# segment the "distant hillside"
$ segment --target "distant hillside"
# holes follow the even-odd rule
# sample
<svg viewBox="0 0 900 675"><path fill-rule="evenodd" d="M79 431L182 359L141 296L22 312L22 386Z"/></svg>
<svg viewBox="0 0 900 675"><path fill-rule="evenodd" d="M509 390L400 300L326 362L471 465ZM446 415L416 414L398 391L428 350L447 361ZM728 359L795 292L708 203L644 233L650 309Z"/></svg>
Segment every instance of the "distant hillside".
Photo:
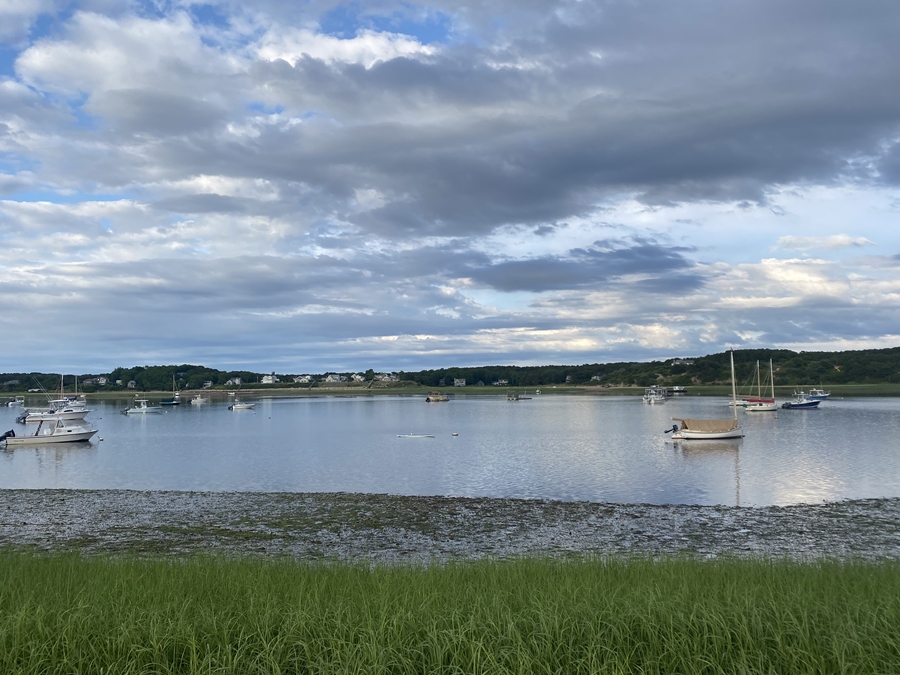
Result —
<svg viewBox="0 0 900 675"><path fill-rule="evenodd" d="M530 387L560 384L625 386L721 384L729 382L728 352L700 357L670 359L663 361L572 365L460 367L397 373L399 379L433 387L452 386L454 379L465 379L467 385L485 384L513 387ZM736 350L735 355L737 383L741 384L749 378L758 359L766 372L770 358L774 361L776 385L883 384L900 382L900 347L887 349L834 352L795 352L788 350ZM201 366L182 365L118 368L110 373L77 375L80 383L102 376L108 378L105 385L78 385L87 391L128 389L128 382L133 381L135 390L171 391L174 377L177 389L198 389L208 382L215 386L226 386L227 381L240 376L244 386L258 387L263 374L246 371L222 371ZM59 388L59 375L40 373L8 373L0 375L0 391L21 391L34 388L43 388L49 391ZM277 374L282 383L273 386L293 386L292 374ZM75 376L67 375L65 385L69 392L74 387ZM361 374L367 381L376 377L373 370ZM316 380L325 379L323 373L314 375ZM340 373L348 377L354 373Z"/></svg>
<svg viewBox="0 0 900 675"><path fill-rule="evenodd" d="M714 384L728 383L730 376L728 351L708 356L648 362L627 362L570 366L489 366L473 368L452 368L400 373L402 379L412 380L427 386L451 385L454 378L465 378L468 385L482 382L486 385L506 380L508 386L519 387L559 384L628 386ZM900 383L900 348L838 352L795 352L788 350L735 350L736 379L739 384L751 376L758 359L767 372L769 359L773 359L776 385Z"/></svg>

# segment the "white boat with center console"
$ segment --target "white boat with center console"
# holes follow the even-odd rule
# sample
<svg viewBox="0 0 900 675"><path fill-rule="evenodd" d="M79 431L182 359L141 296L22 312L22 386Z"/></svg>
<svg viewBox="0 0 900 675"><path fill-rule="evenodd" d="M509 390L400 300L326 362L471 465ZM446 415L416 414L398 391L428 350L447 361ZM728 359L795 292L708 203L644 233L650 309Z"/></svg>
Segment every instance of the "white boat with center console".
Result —
<svg viewBox="0 0 900 675"><path fill-rule="evenodd" d="M61 419L54 422L40 421L34 433L20 436L15 434L14 429L0 435L0 442L4 442L7 447L31 445L40 445L52 443L87 441L98 431L88 423L76 425L67 423Z"/></svg>
<svg viewBox="0 0 900 675"><path fill-rule="evenodd" d="M158 406L148 406L148 399L142 399L136 397L132 406L122 411L122 413L127 415L144 414L162 414L162 408Z"/></svg>
<svg viewBox="0 0 900 675"><path fill-rule="evenodd" d="M242 402L236 398L233 404L229 406L229 410L238 410L255 409L255 403L250 403Z"/></svg>

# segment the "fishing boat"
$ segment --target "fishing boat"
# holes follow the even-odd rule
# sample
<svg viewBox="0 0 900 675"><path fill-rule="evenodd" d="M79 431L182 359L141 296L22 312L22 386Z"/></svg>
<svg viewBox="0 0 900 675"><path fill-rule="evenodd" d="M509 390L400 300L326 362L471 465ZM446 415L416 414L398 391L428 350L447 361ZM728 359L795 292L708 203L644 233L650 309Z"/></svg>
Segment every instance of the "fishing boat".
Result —
<svg viewBox="0 0 900 675"><path fill-rule="evenodd" d="M200 394L196 394L191 400L191 405L201 405L205 403L208 403L210 399L202 397Z"/></svg>
<svg viewBox="0 0 900 675"><path fill-rule="evenodd" d="M444 394L439 391L430 391L424 400L427 402L446 402L450 400L448 395Z"/></svg>
<svg viewBox="0 0 900 675"><path fill-rule="evenodd" d="M671 418L676 422L680 422L680 427L675 425L665 433L673 433L672 440L713 440L744 437L743 431L738 421L737 414L737 407L733 406L734 419L703 419ZM731 354L731 370L732 400L736 402L736 394L734 370L734 358L732 349Z"/></svg>
<svg viewBox="0 0 900 675"><path fill-rule="evenodd" d="M820 401L827 400L831 394L831 392L826 392L821 388L819 389L810 389L806 396L807 399Z"/></svg>
<svg viewBox="0 0 900 675"><path fill-rule="evenodd" d="M645 392L642 398L644 403L652 404L661 403L665 403L667 399L666 389L664 387L656 386L652 386L645 389Z"/></svg>
<svg viewBox="0 0 900 675"><path fill-rule="evenodd" d="M82 421L91 410L87 409L85 405L79 401L71 401L67 399L49 401L50 405L49 409L35 410L26 410L16 418L17 422L26 424L60 420L69 421Z"/></svg>
<svg viewBox="0 0 900 675"><path fill-rule="evenodd" d="M243 402L236 398L235 397L234 403L227 408L230 410L240 410L255 409L255 403L249 403Z"/></svg>
<svg viewBox="0 0 900 675"><path fill-rule="evenodd" d="M771 389L771 402L766 402L762 400L751 402L745 402L744 409L748 412L777 412L777 406L775 402L774 377L774 372L772 360L770 358L770 369L769 378ZM757 371L758 369L758 361L757 363Z"/></svg>
<svg viewBox="0 0 900 675"><path fill-rule="evenodd" d="M54 422L41 421L33 434L21 435L16 435L14 429L0 435L0 442L4 442L7 447L68 442L88 441L98 430L93 428L90 424L86 423L78 425L70 424L61 419Z"/></svg>
<svg viewBox="0 0 900 675"><path fill-rule="evenodd" d="M15 407L24 406L24 396L17 396L3 404L7 407Z"/></svg>
<svg viewBox="0 0 900 675"><path fill-rule="evenodd" d="M64 392L64 377L61 374L59 398L48 400L48 408L40 409L25 409L15 420L20 423L38 423L43 421L54 422L59 420L70 421L81 421L92 411L88 409L85 397L77 393L77 377L75 381L75 392L74 397L67 397Z"/></svg>
<svg viewBox="0 0 900 675"><path fill-rule="evenodd" d="M794 392L792 400L784 403L780 406L784 409L816 409L821 402L821 400L813 400L808 398L808 395L801 391L799 392Z"/></svg>
<svg viewBox="0 0 900 675"><path fill-rule="evenodd" d="M122 412L127 415L150 414L158 414L162 413L162 408L158 406L149 406L147 399L138 398L136 397L132 406L125 409Z"/></svg>

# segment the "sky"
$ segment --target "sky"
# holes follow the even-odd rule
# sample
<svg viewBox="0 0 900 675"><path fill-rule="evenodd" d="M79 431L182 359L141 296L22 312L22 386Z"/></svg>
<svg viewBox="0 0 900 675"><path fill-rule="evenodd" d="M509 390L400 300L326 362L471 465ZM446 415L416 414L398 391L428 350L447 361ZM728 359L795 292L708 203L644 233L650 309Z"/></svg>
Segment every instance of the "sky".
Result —
<svg viewBox="0 0 900 675"><path fill-rule="evenodd" d="M542 365L661 359L719 353L728 347L832 351L900 346L900 39L900 3L890 0L800 2L796 0L440 0L370 1L7 0L0 4L0 372L107 372L117 366L187 363L264 372L384 371L495 364Z"/></svg>

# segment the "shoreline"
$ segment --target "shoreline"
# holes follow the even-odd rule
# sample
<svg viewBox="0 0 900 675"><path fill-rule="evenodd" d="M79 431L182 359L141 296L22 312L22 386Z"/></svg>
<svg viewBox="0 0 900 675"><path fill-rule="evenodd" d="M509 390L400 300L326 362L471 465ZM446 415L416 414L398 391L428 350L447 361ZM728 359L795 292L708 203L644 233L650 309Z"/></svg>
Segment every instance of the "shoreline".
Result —
<svg viewBox="0 0 900 675"><path fill-rule="evenodd" d="M627 504L457 497L416 497L380 494L323 493L193 492L112 490L0 490L0 546L51 552L76 552L88 555L188 556L212 554L376 563L438 564L455 560L504 559L532 556L560 558L591 556L681 556L700 559L723 557L805 560L900 560L900 498L890 498L765 507Z"/></svg>

